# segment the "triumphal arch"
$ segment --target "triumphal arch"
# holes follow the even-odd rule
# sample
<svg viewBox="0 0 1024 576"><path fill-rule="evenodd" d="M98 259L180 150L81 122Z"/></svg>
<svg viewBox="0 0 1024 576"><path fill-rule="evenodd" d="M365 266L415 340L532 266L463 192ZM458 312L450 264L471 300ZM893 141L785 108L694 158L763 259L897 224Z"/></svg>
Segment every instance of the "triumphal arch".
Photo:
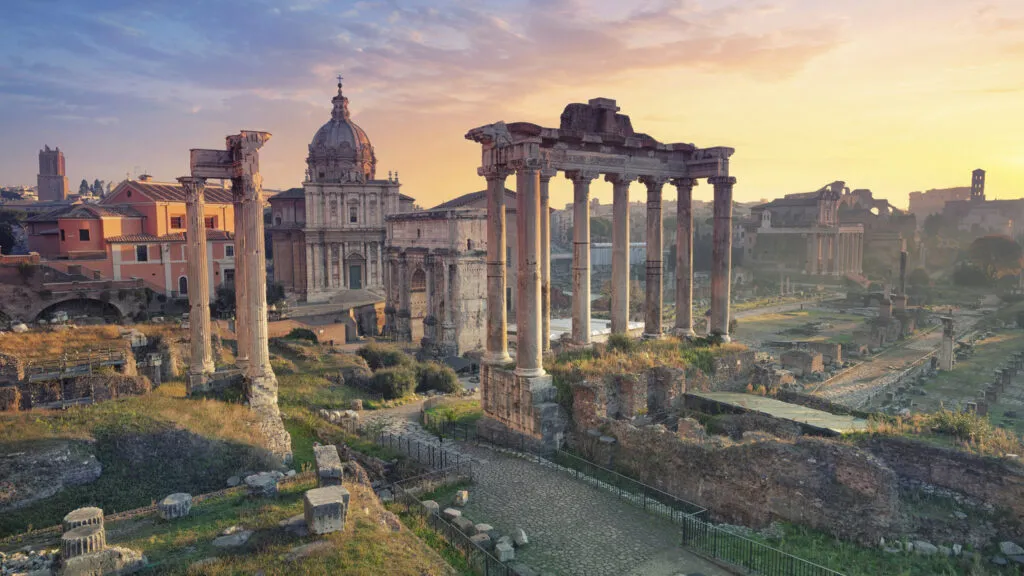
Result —
<svg viewBox="0 0 1024 576"><path fill-rule="evenodd" d="M542 365L542 355L549 345L549 232L548 188L550 180L560 172L574 184L572 337L577 344L590 344L590 266L589 199L591 182L602 176L613 186L613 245L611 333L628 333L629 307L629 183L640 181L647 189L647 245L662 246L662 189L667 182L678 190L677 281L675 332L692 337L692 187L705 177L714 188L714 207L711 330L728 340L731 258L733 177L729 175L729 159L735 149L724 147L699 148L691 143L662 143L633 129L629 116L621 114L614 100L596 97L585 104L569 104L562 114L559 128L549 128L526 122L494 123L469 130L465 137L482 145L482 163L477 172L487 180L487 337L481 385L486 424L527 433L547 446L559 444L566 420L555 400L555 390ZM514 367L508 351L506 302L505 179L515 173L518 271L515 312L517 350ZM662 336L662 249L647 249L644 338L656 338Z"/></svg>

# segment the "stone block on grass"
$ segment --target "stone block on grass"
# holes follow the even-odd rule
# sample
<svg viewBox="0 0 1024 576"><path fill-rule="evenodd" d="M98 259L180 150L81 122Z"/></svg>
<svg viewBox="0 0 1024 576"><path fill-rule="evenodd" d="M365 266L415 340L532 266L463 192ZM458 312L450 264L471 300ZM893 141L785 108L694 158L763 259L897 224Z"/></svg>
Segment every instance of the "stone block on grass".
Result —
<svg viewBox="0 0 1024 576"><path fill-rule="evenodd" d="M61 555L65 560L90 553L102 551L106 547L104 526L96 524L89 524L76 527L61 535Z"/></svg>
<svg viewBox="0 0 1024 576"><path fill-rule="evenodd" d="M59 572L60 576L126 575L134 573L145 567L147 563L146 557L140 552L127 548L113 546L100 551L65 559Z"/></svg>
<svg viewBox="0 0 1024 576"><path fill-rule="evenodd" d="M442 514L444 518L450 522L453 522L457 518L461 517L461 511L453 508L446 508Z"/></svg>
<svg viewBox="0 0 1024 576"><path fill-rule="evenodd" d="M192 496L187 493L175 493L166 497L157 504L158 513L163 520L171 520L184 517L189 514L192 504Z"/></svg>
<svg viewBox="0 0 1024 576"><path fill-rule="evenodd" d="M431 500L427 500L422 502L423 505L429 514L438 514L440 509L439 508L439 504L435 501Z"/></svg>
<svg viewBox="0 0 1024 576"><path fill-rule="evenodd" d="M455 518L452 522L460 531L468 536L473 536L476 532L474 523L470 519L460 516Z"/></svg>
<svg viewBox="0 0 1024 576"><path fill-rule="evenodd" d="M250 495L258 497L275 497L278 492L277 484L279 477L271 472L263 472L251 475L246 477L244 481L248 489Z"/></svg>
<svg viewBox="0 0 1024 576"><path fill-rule="evenodd" d="M343 482L343 467L336 446L332 445L321 445L313 447L317 468L318 482L320 487L341 485Z"/></svg>
<svg viewBox="0 0 1024 576"><path fill-rule="evenodd" d="M492 547L492 543L489 535L485 533L479 533L470 537L470 541L476 544L485 550L490 551Z"/></svg>
<svg viewBox="0 0 1024 576"><path fill-rule="evenodd" d="M516 547L522 547L528 544L528 539L526 534L524 530L520 529L516 529L511 533L511 537Z"/></svg>
<svg viewBox="0 0 1024 576"><path fill-rule="evenodd" d="M340 486L329 486L308 490L304 497L304 514L308 530L315 534L324 534L344 530L348 503L350 496L348 490Z"/></svg>
<svg viewBox="0 0 1024 576"><path fill-rule="evenodd" d="M467 490L459 490L455 495L452 503L456 506L462 507L466 505L468 502L469 495Z"/></svg>

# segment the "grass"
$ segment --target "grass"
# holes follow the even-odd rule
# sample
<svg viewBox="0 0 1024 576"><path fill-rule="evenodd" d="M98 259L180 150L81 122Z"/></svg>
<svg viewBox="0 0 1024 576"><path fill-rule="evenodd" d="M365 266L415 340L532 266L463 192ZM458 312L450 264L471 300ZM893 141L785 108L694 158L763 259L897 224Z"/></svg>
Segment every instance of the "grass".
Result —
<svg viewBox="0 0 1024 576"><path fill-rule="evenodd" d="M980 455L999 456L1024 453L1024 444L1019 436L1012 431L993 425L989 418L975 413L951 411L944 408L932 413L916 413L906 417L894 416L876 416L869 419L867 435L873 434L914 437L935 444L954 447ZM846 437L852 441L859 438L862 434L851 434Z"/></svg>
<svg viewBox="0 0 1024 576"><path fill-rule="evenodd" d="M980 395L986 385L994 380L993 370L1004 365L1011 354L1024 348L1024 332L1013 331L1000 333L975 343L973 356L956 363L952 372L941 371L924 382L923 387L927 395L914 399L922 411L937 410L941 401L973 401ZM1014 409L1009 406L1000 406L997 402L996 406L990 406L990 412L1001 414L1003 409ZM1018 423L1017 432L1024 432L1024 423Z"/></svg>
<svg viewBox="0 0 1024 576"><path fill-rule="evenodd" d="M462 425L474 425L483 415L483 410L478 399L449 399L425 411L429 415L430 421L448 421Z"/></svg>
<svg viewBox="0 0 1024 576"><path fill-rule="evenodd" d="M57 359L66 353L70 356L87 354L91 351L105 350L110 348L127 350L129 341L120 337L117 326L109 325L85 326L57 332L37 328L23 334L7 333L0 335L0 353L12 355L26 362Z"/></svg>

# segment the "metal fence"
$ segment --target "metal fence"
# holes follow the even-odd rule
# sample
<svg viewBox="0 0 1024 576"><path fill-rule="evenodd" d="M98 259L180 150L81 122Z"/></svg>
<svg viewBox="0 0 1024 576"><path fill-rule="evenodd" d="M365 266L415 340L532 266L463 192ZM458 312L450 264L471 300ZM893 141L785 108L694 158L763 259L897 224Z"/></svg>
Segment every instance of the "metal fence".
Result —
<svg viewBox="0 0 1024 576"><path fill-rule="evenodd" d="M439 487L467 479L457 469L447 469L433 472L394 484L395 502L404 507L406 512L424 518L427 525L442 537L448 545L457 550L465 559L470 568L477 574L485 576L519 576L518 572L505 565L489 552L472 540L442 516L423 505L416 495L431 491Z"/></svg>
<svg viewBox="0 0 1024 576"><path fill-rule="evenodd" d="M694 517L684 517L682 524L682 546L697 550L717 559L746 569L756 574L767 576L843 576L841 573L784 552L780 550L703 521Z"/></svg>
<svg viewBox="0 0 1024 576"><path fill-rule="evenodd" d="M496 446L518 451L526 455L541 456L553 456L553 451L544 449L540 442L536 438L517 432L509 430L480 430L475 426L452 422L442 417L425 412L421 413L424 427L436 433L445 438L470 442L485 442Z"/></svg>
<svg viewBox="0 0 1024 576"><path fill-rule="evenodd" d="M422 464L439 471L452 470L472 478L472 463L470 459L456 452L444 449L440 444L433 444L406 436L382 431L373 439L376 443L402 453Z"/></svg>

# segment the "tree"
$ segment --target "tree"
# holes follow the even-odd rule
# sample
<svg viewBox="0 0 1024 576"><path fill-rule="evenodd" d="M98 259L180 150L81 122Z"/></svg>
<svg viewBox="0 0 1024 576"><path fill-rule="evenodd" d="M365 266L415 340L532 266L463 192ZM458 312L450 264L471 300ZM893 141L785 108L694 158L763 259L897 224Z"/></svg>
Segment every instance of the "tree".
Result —
<svg viewBox="0 0 1024 576"><path fill-rule="evenodd" d="M82 179L79 188L79 195L85 196L90 194L90 187L88 182L86 179Z"/></svg>
<svg viewBox="0 0 1024 576"><path fill-rule="evenodd" d="M0 253L10 255L16 242L16 240L11 223L5 222L0 223Z"/></svg>
<svg viewBox="0 0 1024 576"><path fill-rule="evenodd" d="M266 287L266 300L268 305L277 305L285 300L285 291L283 285L272 281L268 279Z"/></svg>
<svg viewBox="0 0 1024 576"><path fill-rule="evenodd" d="M612 242L612 224L610 220L606 218L592 218L590 223L591 241L595 243L602 242Z"/></svg>
<svg viewBox="0 0 1024 576"><path fill-rule="evenodd" d="M939 235L945 224L941 213L934 213L926 217L923 224L923 229L926 236L931 237L935 237Z"/></svg>
<svg viewBox="0 0 1024 576"><path fill-rule="evenodd" d="M94 196L99 197L103 195L104 185L102 181L98 179L95 179L92 186L91 191Z"/></svg>
<svg viewBox="0 0 1024 576"><path fill-rule="evenodd" d="M971 245L968 252L968 259L972 266L980 270L990 280L996 280L1004 276L1019 274L1021 270L1022 247L1009 237L996 235L978 237Z"/></svg>

